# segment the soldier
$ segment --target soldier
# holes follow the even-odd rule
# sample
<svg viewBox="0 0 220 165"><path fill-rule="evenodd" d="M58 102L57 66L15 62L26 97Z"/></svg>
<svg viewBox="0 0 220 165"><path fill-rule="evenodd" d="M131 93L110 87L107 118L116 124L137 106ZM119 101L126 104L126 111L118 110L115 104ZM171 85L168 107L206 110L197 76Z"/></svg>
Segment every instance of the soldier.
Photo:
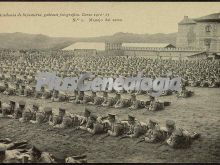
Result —
<svg viewBox="0 0 220 165"><path fill-rule="evenodd" d="M102 104L102 106L106 107L110 107L115 105L116 104L119 99L120 101L121 96L120 93L116 93L115 97L114 98L110 97L107 98Z"/></svg>
<svg viewBox="0 0 220 165"><path fill-rule="evenodd" d="M163 110L164 108L164 104L159 102L155 97L151 96L150 97L150 103L149 107L147 107L149 111L154 111Z"/></svg>
<svg viewBox="0 0 220 165"><path fill-rule="evenodd" d="M32 114L33 114L30 106L26 106L25 110L23 110L22 115L22 116L20 119L19 117L19 121L24 123L25 122L29 122L32 118Z"/></svg>
<svg viewBox="0 0 220 165"><path fill-rule="evenodd" d="M91 114L91 111L87 108L85 108L84 115L85 116L81 116L77 118L81 120L78 121L80 121L79 126L80 124L79 129L86 130L86 125L88 121Z"/></svg>
<svg viewBox="0 0 220 165"><path fill-rule="evenodd" d="M45 89L42 95L42 99L50 99L48 98L52 97L52 91L48 89Z"/></svg>
<svg viewBox="0 0 220 165"><path fill-rule="evenodd" d="M87 163L86 155L82 155L78 156L73 156L65 158L65 163Z"/></svg>
<svg viewBox="0 0 220 165"><path fill-rule="evenodd" d="M68 101L72 103L73 103L76 98L78 94L78 91L76 90L74 90L74 94L71 93L73 92L69 92L68 97Z"/></svg>
<svg viewBox="0 0 220 165"><path fill-rule="evenodd" d="M94 100L96 96L96 92L92 91L92 95L90 96L85 95L83 98L83 104L93 104L94 102Z"/></svg>
<svg viewBox="0 0 220 165"><path fill-rule="evenodd" d="M182 148L187 147L191 144L192 140L194 140L200 137L200 134L196 133L197 132L190 133L187 131L181 128L176 128L175 126L175 122L171 120L167 120L166 122L166 126L168 138L166 141L166 142L170 147L175 148Z"/></svg>
<svg viewBox="0 0 220 165"><path fill-rule="evenodd" d="M27 104L25 102L21 100L21 101L18 102L18 107L15 109L14 116L15 119L18 119L22 117L22 114L25 108L25 104Z"/></svg>
<svg viewBox="0 0 220 165"><path fill-rule="evenodd" d="M73 126L73 122L71 114L67 113L65 113L63 117L62 123L60 124L58 124L53 127L58 128L65 128L63 129L68 128L69 128Z"/></svg>
<svg viewBox="0 0 220 165"><path fill-rule="evenodd" d="M37 113L39 109L39 105L37 103L33 103L32 108L31 112L32 110L32 115L31 120L36 120L36 113Z"/></svg>
<svg viewBox="0 0 220 165"><path fill-rule="evenodd" d="M133 110L141 108L144 108L145 106L143 101L137 100L136 96L133 92L133 94L131 94L131 107L130 105L129 109Z"/></svg>
<svg viewBox="0 0 220 165"><path fill-rule="evenodd" d="M103 96L101 97L96 96L94 99L94 102L90 104L95 105L101 105L105 100L108 96L108 93L105 91L103 91Z"/></svg>
<svg viewBox="0 0 220 165"><path fill-rule="evenodd" d="M39 151L41 150L37 147L35 146L33 146L30 151L29 154L30 152L30 162L33 163L56 163L53 157L53 155L49 154L51 153Z"/></svg>
<svg viewBox="0 0 220 165"><path fill-rule="evenodd" d="M22 84L20 90L19 88L18 95L20 96L24 96L25 92L25 86L26 85Z"/></svg>
<svg viewBox="0 0 220 165"><path fill-rule="evenodd" d="M22 153L15 149L13 150L8 150L4 147L0 147L0 163L22 163L22 157L24 156L28 156L28 154Z"/></svg>
<svg viewBox="0 0 220 165"><path fill-rule="evenodd" d="M80 94L76 97L75 102L77 104L82 104L83 102L84 95L84 91L78 91L79 93Z"/></svg>
<svg viewBox="0 0 220 165"><path fill-rule="evenodd" d="M52 108L50 107L46 107L42 108L44 107L39 107L38 111L36 111L36 118L35 120L33 119L29 121L34 124L38 123L39 124L46 123L48 122L49 124L49 121L52 115Z"/></svg>
<svg viewBox="0 0 220 165"><path fill-rule="evenodd" d="M135 138L140 137L138 136L143 135L144 131L143 127L142 127L140 122L136 120L135 121L135 117L130 115L128 115L128 121L122 121L121 123L123 124L125 132L124 131L125 135L124 137Z"/></svg>
<svg viewBox="0 0 220 165"><path fill-rule="evenodd" d="M184 98L191 97L194 93L194 92L187 90L185 86L182 86L182 89L180 93L178 93L177 97L180 98L180 97Z"/></svg>
<svg viewBox="0 0 220 165"><path fill-rule="evenodd" d="M2 106L2 112L0 116L2 118L9 117L10 111L11 113L10 105L6 103L3 103Z"/></svg>
<svg viewBox="0 0 220 165"><path fill-rule="evenodd" d="M145 134L144 141L148 143L155 143L163 141L167 138L166 133L164 133L164 132L160 130L160 126L159 126L158 122L152 119L149 120L148 128L147 132Z"/></svg>
<svg viewBox="0 0 220 165"><path fill-rule="evenodd" d="M120 93L116 93L120 96L118 96L119 98L115 105L113 106L116 108L122 108L131 106L132 102L131 99L125 99L121 98L121 94Z"/></svg>
<svg viewBox="0 0 220 165"><path fill-rule="evenodd" d="M42 86L40 91L36 91L35 94L35 98L41 98L42 97L45 90L45 88L46 87Z"/></svg>
<svg viewBox="0 0 220 165"><path fill-rule="evenodd" d="M7 88L7 82L5 80L4 82L0 82L0 92L3 93Z"/></svg>
<svg viewBox="0 0 220 165"><path fill-rule="evenodd" d="M16 105L15 101L11 100L10 99L9 104L7 103L3 103L2 106L2 117L6 117L13 118L13 114L15 110L15 105Z"/></svg>
<svg viewBox="0 0 220 165"><path fill-rule="evenodd" d="M62 108L59 108L58 115L55 110L55 114L54 112L53 114L49 120L49 125L56 126L57 124L61 124L63 122L63 118L66 112L66 110Z"/></svg>
<svg viewBox="0 0 220 165"><path fill-rule="evenodd" d="M3 93L3 94L8 95L14 95L16 92L16 86L14 84L10 83L7 88Z"/></svg>
<svg viewBox="0 0 220 165"><path fill-rule="evenodd" d="M104 125L104 129L107 130L107 135L117 137L115 136L119 136L123 134L123 126L119 120L117 120L115 116L117 115L113 114L108 114L108 120L105 120L101 123Z"/></svg>
<svg viewBox="0 0 220 165"><path fill-rule="evenodd" d="M59 96L58 98L59 92L58 90L54 90L52 95L51 100L57 102L59 101Z"/></svg>
<svg viewBox="0 0 220 165"><path fill-rule="evenodd" d="M89 133L93 134L97 134L102 133L104 132L104 128L102 124L100 122L100 118L98 116L91 114L93 115L90 115L87 123L86 124L86 129Z"/></svg>

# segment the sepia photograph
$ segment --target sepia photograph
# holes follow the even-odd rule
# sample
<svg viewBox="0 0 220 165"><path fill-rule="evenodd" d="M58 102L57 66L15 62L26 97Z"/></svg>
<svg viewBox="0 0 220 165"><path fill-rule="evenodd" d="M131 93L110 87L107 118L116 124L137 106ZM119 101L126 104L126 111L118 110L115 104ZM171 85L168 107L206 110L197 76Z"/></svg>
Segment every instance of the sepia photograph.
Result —
<svg viewBox="0 0 220 165"><path fill-rule="evenodd" d="M220 163L220 2L95 2L18 2L0 2L0 163Z"/></svg>

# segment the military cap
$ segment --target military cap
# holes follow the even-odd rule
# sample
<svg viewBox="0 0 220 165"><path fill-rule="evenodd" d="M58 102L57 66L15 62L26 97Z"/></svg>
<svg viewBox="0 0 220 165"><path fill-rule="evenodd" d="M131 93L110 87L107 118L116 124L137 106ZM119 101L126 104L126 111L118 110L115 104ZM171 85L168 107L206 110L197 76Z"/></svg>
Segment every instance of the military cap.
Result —
<svg viewBox="0 0 220 165"><path fill-rule="evenodd" d="M39 105L37 103L33 103L32 105L33 107L37 107L38 109Z"/></svg>
<svg viewBox="0 0 220 165"><path fill-rule="evenodd" d="M13 100L10 100L8 101L12 104L13 104L17 103Z"/></svg>
<svg viewBox="0 0 220 165"><path fill-rule="evenodd" d="M174 127L175 126L175 122L172 120L167 120L166 122L166 126L169 127Z"/></svg>
<svg viewBox="0 0 220 165"><path fill-rule="evenodd" d="M149 119L149 122L153 124L158 124L158 122L154 119Z"/></svg>
<svg viewBox="0 0 220 165"><path fill-rule="evenodd" d="M109 113L108 116L110 118L115 118L116 115L114 114Z"/></svg>
<svg viewBox="0 0 220 165"><path fill-rule="evenodd" d="M25 102L22 100L18 102L20 106L21 105L25 105Z"/></svg>
<svg viewBox="0 0 220 165"><path fill-rule="evenodd" d="M183 134L181 130L179 129L178 129L174 131L174 135L177 136L182 136Z"/></svg>
<svg viewBox="0 0 220 165"><path fill-rule="evenodd" d="M36 154L39 155L41 154L41 152L39 148L40 147L36 147L34 144L31 149L31 152Z"/></svg>
<svg viewBox="0 0 220 165"><path fill-rule="evenodd" d="M116 95L121 95L121 93L119 92L117 92Z"/></svg>
<svg viewBox="0 0 220 165"><path fill-rule="evenodd" d="M132 93L131 96L134 97L137 95L134 93Z"/></svg>
<svg viewBox="0 0 220 165"><path fill-rule="evenodd" d="M93 114L94 115L90 115L90 119L95 120L98 118L97 116Z"/></svg>
<svg viewBox="0 0 220 165"><path fill-rule="evenodd" d="M45 107L44 109L45 113L52 113L52 108L50 107Z"/></svg>
<svg viewBox="0 0 220 165"><path fill-rule="evenodd" d="M132 120L135 120L135 117L131 115L128 115L128 118Z"/></svg>
<svg viewBox="0 0 220 165"><path fill-rule="evenodd" d="M86 106L85 111L85 112L90 114L91 112Z"/></svg>
<svg viewBox="0 0 220 165"><path fill-rule="evenodd" d="M64 112L65 114L66 109L65 108L61 108L60 106L59 110L60 112Z"/></svg>

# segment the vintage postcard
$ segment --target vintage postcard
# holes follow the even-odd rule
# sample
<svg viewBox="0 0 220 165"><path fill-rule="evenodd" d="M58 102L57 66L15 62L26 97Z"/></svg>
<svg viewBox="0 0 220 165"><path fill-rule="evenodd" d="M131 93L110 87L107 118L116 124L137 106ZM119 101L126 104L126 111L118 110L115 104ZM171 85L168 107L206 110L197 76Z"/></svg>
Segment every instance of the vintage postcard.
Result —
<svg viewBox="0 0 220 165"><path fill-rule="evenodd" d="M220 163L220 157L220 2L0 2L0 163L198 163Z"/></svg>

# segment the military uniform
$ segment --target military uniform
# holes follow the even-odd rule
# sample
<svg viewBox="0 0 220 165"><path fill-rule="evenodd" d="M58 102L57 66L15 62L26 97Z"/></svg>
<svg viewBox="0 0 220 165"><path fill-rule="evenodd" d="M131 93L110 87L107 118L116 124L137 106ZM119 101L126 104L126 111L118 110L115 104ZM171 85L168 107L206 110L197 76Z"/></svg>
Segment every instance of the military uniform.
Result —
<svg viewBox="0 0 220 165"><path fill-rule="evenodd" d="M94 100L96 96L96 92L93 91L91 96L85 95L83 98L83 104L92 103L94 103Z"/></svg>
<svg viewBox="0 0 220 165"><path fill-rule="evenodd" d="M54 113L52 116L50 123L50 125L55 126L61 124L63 122L63 118L66 112L66 110L62 108L59 108L59 113L57 114Z"/></svg>
<svg viewBox="0 0 220 165"><path fill-rule="evenodd" d="M27 104L23 101L19 101L18 103L19 107L16 108L14 112L14 118L17 119L21 118L22 116L22 114L25 108L25 104Z"/></svg>
<svg viewBox="0 0 220 165"><path fill-rule="evenodd" d="M150 104L148 110L150 111L154 111L163 110L164 108L164 103L162 103L158 101L153 97L151 95L151 99Z"/></svg>
<svg viewBox="0 0 220 165"><path fill-rule="evenodd" d="M69 128L73 126L73 120L70 114L65 114L63 117L62 123L60 124L55 125L54 127L59 128L63 128L66 129L64 128Z"/></svg>
<svg viewBox="0 0 220 165"><path fill-rule="evenodd" d="M128 115L128 121L122 121L121 123L123 124L124 130L124 135L125 133L128 137L133 138L139 137L139 136L144 134L145 131L142 126L140 122L136 120L135 121L135 117L130 115Z"/></svg>
<svg viewBox="0 0 220 165"><path fill-rule="evenodd" d="M41 98L42 97L45 90L45 87L41 87L41 90L40 91L36 91L35 94L36 99L37 98Z"/></svg>
<svg viewBox="0 0 220 165"><path fill-rule="evenodd" d="M129 109L133 109L133 110L141 108L144 108L145 106L145 105L144 101L141 101L136 99L136 95L135 94L131 94L131 107L130 105Z"/></svg>
<svg viewBox="0 0 220 165"><path fill-rule="evenodd" d="M42 95L42 99L48 99L52 97L52 91L48 89L45 89L45 90Z"/></svg>
<svg viewBox="0 0 220 165"><path fill-rule="evenodd" d="M161 131L157 121L156 121L152 119L150 119L149 122L148 129L146 133L145 132L145 136L144 140L149 143L155 143L163 141L167 138L166 134L162 131Z"/></svg>
<svg viewBox="0 0 220 165"><path fill-rule="evenodd" d="M101 124L99 119L98 121L98 117L95 115L90 115L87 123L86 124L87 131L90 133L95 134L103 133L104 131L104 125L103 127L102 122Z"/></svg>
<svg viewBox="0 0 220 165"><path fill-rule="evenodd" d="M50 119L52 115L52 109L51 107L47 107L43 108L44 107L39 107L39 109L35 112L36 114L36 120L34 120L34 118L31 120L29 121L32 123L36 123L40 124L44 123L49 122Z"/></svg>
<svg viewBox="0 0 220 165"><path fill-rule="evenodd" d="M76 104L80 104L83 103L84 95L84 91L78 91L80 92L78 96L76 97L75 102Z"/></svg>
<svg viewBox="0 0 220 165"><path fill-rule="evenodd" d="M22 163L22 158L25 156L29 157L28 156L30 155L23 153L22 153L15 149L13 150L7 150L4 148L0 148L0 163Z"/></svg>
<svg viewBox="0 0 220 165"><path fill-rule="evenodd" d="M104 127L104 132L106 132L109 134L107 135L114 136L118 136L123 134L123 126L119 120L116 120L115 115L113 114L108 114L108 120L104 120L102 123Z"/></svg>
<svg viewBox="0 0 220 165"><path fill-rule="evenodd" d="M171 120L168 120L166 123L167 135L168 139L166 141L169 146L173 148L183 148L187 147L191 144L192 140L196 139L200 137L200 134L199 134L195 132L192 134L185 130L181 128L176 128L175 126L175 122Z"/></svg>
<svg viewBox="0 0 220 165"><path fill-rule="evenodd" d="M21 122L29 122L32 118L33 113L30 107L26 107L24 111L22 113L22 117L18 120Z"/></svg>
<svg viewBox="0 0 220 165"><path fill-rule="evenodd" d="M105 90L103 93L103 96L101 97L96 96L94 99L93 105L102 105L102 104L106 99L108 96L108 94Z"/></svg>
<svg viewBox="0 0 220 165"><path fill-rule="evenodd" d="M14 116L12 116L14 112L15 108L15 102L12 100L10 100L8 105L8 103L2 103L1 109L2 115L1 117L8 117L12 118Z"/></svg>
<svg viewBox="0 0 220 165"><path fill-rule="evenodd" d="M103 102L102 106L106 107L110 107L115 105L120 98L120 94L118 92L114 98L108 97L106 101Z"/></svg>
<svg viewBox="0 0 220 165"><path fill-rule="evenodd" d="M40 149L35 146L33 146L30 152L30 163L56 163L53 157L53 155L51 155L51 154L47 152L43 152L39 150Z"/></svg>

